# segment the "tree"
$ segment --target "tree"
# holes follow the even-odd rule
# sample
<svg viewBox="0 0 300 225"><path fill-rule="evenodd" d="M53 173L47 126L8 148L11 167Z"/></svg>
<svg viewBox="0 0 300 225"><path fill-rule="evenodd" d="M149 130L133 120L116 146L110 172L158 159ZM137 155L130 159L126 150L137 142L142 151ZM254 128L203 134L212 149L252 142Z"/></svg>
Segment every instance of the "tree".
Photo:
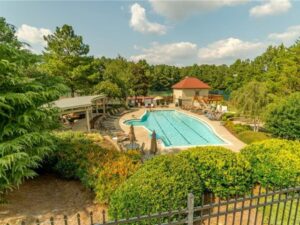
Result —
<svg viewBox="0 0 300 225"><path fill-rule="evenodd" d="M262 113L265 108L270 101L270 97L268 95L269 92L265 83L263 83L255 81L252 81L247 84L243 86L239 89L233 94L233 103L242 114L251 118L253 122L254 126L254 131L258 131L259 129L259 123L261 119Z"/></svg>
<svg viewBox="0 0 300 225"><path fill-rule="evenodd" d="M143 61L140 61L136 64L133 65L132 70L132 76L131 83L132 87L131 88L134 94L134 96L146 96L148 92L149 84L149 79L146 73L148 66L147 62L145 60L141 60Z"/></svg>
<svg viewBox="0 0 300 225"><path fill-rule="evenodd" d="M44 37L45 41L47 41L47 47L45 48L44 57L45 62L44 67L45 71L54 76L59 76L63 77L66 85L70 88L72 97L74 97L76 91L80 90L88 81L87 78L88 75L82 72L86 69L85 66L92 62L93 58L87 56L89 50L89 46L83 43L83 39L82 36L76 35L72 27L68 25L64 25L61 27L57 27L55 33Z"/></svg>
<svg viewBox="0 0 300 225"><path fill-rule="evenodd" d="M266 128L275 136L295 140L300 140L300 92L289 95L290 96L272 104L266 114L266 118L265 122Z"/></svg>
<svg viewBox="0 0 300 225"><path fill-rule="evenodd" d="M109 98L121 98L122 96L122 91L119 86L115 83L110 82L112 81L106 80L101 82L95 86L95 92L93 93L100 94L104 94Z"/></svg>
<svg viewBox="0 0 300 225"><path fill-rule="evenodd" d="M27 67L32 65L32 55L29 51L21 49L23 43L17 42L15 35L15 31L12 25L7 24L4 19L0 19L1 23L0 30L0 92L0 185L0 194L3 194L7 189L11 189L22 182L26 178L31 177L35 175L34 169L38 167L44 156L54 148L54 143L49 132L58 126L58 118L57 111L49 106L49 102L57 99L64 89L63 86L58 83L53 84L45 74L41 74L31 68L31 77L29 77ZM10 34L5 37L3 35Z"/></svg>

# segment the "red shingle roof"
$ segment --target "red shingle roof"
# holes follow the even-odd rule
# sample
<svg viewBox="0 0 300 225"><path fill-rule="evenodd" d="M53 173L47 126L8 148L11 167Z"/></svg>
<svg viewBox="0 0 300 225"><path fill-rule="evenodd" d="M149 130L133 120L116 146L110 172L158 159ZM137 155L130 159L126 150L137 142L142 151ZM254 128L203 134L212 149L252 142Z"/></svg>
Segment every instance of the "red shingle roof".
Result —
<svg viewBox="0 0 300 225"><path fill-rule="evenodd" d="M207 84L203 82L197 78L193 77L185 77L184 79L177 83L172 86L173 89L210 89L210 86Z"/></svg>

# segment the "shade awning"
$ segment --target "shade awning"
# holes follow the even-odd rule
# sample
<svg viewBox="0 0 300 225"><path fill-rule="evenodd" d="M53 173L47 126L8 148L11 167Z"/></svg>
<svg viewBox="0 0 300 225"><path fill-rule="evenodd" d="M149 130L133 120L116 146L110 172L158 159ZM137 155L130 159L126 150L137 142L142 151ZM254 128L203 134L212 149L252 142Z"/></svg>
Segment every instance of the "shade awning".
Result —
<svg viewBox="0 0 300 225"><path fill-rule="evenodd" d="M53 102L53 106L57 107L58 108L63 111L75 109L85 108L90 107L93 105L95 105L97 100L105 99L107 97L104 95L94 95L90 96L81 96L70 98L63 98Z"/></svg>

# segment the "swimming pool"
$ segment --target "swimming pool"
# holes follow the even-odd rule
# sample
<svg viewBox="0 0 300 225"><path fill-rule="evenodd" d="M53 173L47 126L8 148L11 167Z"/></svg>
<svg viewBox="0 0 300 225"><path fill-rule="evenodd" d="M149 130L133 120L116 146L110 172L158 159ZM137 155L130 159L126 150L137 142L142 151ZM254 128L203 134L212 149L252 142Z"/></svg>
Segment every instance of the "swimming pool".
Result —
<svg viewBox="0 0 300 225"><path fill-rule="evenodd" d="M220 138L219 138L213 130L206 123L184 113L174 110L159 110L155 111L148 111L139 119L133 119L123 122L127 125L139 126L143 126L149 131L149 135L154 129L158 139L161 139L166 147L183 147L203 145L221 145L227 143Z"/></svg>

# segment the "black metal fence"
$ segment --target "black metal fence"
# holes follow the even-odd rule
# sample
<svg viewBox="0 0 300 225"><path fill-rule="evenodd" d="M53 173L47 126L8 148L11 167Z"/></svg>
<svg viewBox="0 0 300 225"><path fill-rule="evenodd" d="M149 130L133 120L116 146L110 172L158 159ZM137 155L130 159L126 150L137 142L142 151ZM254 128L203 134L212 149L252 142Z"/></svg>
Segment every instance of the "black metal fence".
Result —
<svg viewBox="0 0 300 225"><path fill-rule="evenodd" d="M50 220L44 222L37 220L33 223L28 223L22 222L21 225L33 224L40 225L44 224L57 225L70 225L74 224L79 225L85 225L89 224L94 225L110 225L129 224L148 225L156 224L163 225L168 224L209 225L280 225L300 225L300 185L299 187L287 188L276 190L264 189L260 188L247 195L230 197L224 199L218 198L210 194L200 196L188 195L186 206L180 209L171 209L167 211L144 215L137 214L136 217L125 218L119 219L116 214L115 218L108 218L107 211L102 211L100 216L95 217L92 212L83 219L78 213L75 219L71 222L67 216L58 219L50 218ZM194 205L195 198L199 197L201 204L197 206Z"/></svg>

